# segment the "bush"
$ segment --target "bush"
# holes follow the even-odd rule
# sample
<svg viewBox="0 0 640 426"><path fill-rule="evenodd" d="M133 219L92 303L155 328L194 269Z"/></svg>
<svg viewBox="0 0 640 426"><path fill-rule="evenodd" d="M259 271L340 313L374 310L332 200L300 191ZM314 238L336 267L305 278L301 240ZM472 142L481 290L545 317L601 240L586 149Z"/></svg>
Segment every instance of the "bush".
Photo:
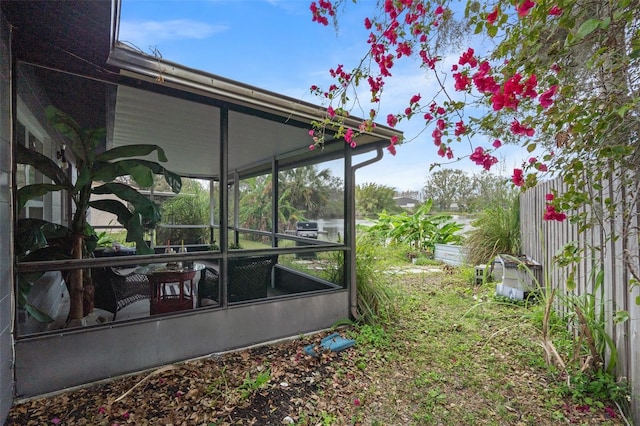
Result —
<svg viewBox="0 0 640 426"><path fill-rule="evenodd" d="M467 259L470 264L475 265L488 263L499 254L519 255L520 243L519 200L518 192L512 191L498 199L490 200L490 205L486 208L472 224L474 228L468 233L464 244L467 249Z"/></svg>

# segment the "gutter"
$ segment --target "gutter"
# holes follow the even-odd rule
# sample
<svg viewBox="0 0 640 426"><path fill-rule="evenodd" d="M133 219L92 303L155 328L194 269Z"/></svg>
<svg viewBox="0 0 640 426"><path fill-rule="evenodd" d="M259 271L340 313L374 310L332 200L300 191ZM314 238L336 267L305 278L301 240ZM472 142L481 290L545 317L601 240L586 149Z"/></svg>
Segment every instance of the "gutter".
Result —
<svg viewBox="0 0 640 426"><path fill-rule="evenodd" d="M350 222L349 226L352 230L348 237L349 241L347 243L352 249L348 251L349 255L349 275L351 280L349 290L349 308L351 316L356 319L359 317L357 309L357 279L356 264L357 260L356 237L356 226L355 213L356 209L355 204L355 175L357 170L361 168L380 161L384 155L383 148L378 145L376 149L376 156L370 159L364 161L356 165L351 166L350 170L351 174L351 185L354 192L353 196L349 197L349 208L352 213L350 216Z"/></svg>

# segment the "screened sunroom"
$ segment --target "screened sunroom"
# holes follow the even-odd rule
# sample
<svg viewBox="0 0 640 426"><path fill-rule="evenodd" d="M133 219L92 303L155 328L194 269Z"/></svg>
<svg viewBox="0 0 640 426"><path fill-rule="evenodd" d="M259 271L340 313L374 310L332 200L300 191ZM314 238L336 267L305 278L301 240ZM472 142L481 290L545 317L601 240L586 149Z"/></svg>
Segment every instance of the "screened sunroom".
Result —
<svg viewBox="0 0 640 426"><path fill-rule="evenodd" d="M15 189L52 182L35 163L20 160L25 149L42 155L58 165L66 177L78 187L88 176L72 139L45 112L52 106L74 120L86 133L105 132L89 156L96 158L112 149L152 144L159 146L166 157L161 166L172 173L166 179L158 173L149 186L140 186L133 175L118 174L117 183L132 186L139 195L152 203L160 214L156 221L140 222L140 244L134 244L116 216L95 207L115 200L97 174L86 219L95 233L90 253L78 260L72 256L32 257L31 241L23 237L25 224L69 225L77 215L73 191L50 190L21 203L14 197L12 216L14 243L14 300L15 396L30 396L182 360L322 329L353 315L355 304L355 227L354 190L356 169L379 160L395 131L382 126L359 138L355 149L329 135L324 150L310 150L310 122L324 118L324 108L158 59L117 42L119 2L103 1L42 3L22 1L2 2L2 13L14 29L11 40L12 59L14 182ZM83 319L68 320L75 290L69 292L71 276L83 270ZM127 159L157 161L156 152ZM356 130L360 121L352 118L345 123ZM175 192L175 176L180 176L181 191Z"/></svg>

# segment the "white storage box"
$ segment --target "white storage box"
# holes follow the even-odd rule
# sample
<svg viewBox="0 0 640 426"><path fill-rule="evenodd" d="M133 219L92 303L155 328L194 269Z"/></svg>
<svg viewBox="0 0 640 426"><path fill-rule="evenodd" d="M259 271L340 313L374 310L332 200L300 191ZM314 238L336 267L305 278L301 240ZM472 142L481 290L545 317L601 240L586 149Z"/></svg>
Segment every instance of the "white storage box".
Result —
<svg viewBox="0 0 640 426"><path fill-rule="evenodd" d="M537 290L540 285L537 281L536 277L540 275L536 271L541 270L541 264L526 256L512 257L514 256L499 255L498 258L502 268L502 285L513 289L517 289L526 292Z"/></svg>
<svg viewBox="0 0 640 426"><path fill-rule="evenodd" d="M506 297L512 300L524 300L528 297L529 293L517 288L510 287L499 282L496 286L496 295Z"/></svg>

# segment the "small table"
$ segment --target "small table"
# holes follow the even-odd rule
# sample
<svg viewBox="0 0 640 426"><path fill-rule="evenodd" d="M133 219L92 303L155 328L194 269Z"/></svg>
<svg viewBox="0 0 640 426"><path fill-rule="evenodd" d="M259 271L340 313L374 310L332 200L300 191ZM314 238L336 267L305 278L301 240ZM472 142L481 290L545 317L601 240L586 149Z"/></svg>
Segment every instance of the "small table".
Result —
<svg viewBox="0 0 640 426"><path fill-rule="evenodd" d="M181 266L163 263L164 264L153 264L136 268L135 272L147 276L151 290L150 313L152 315L193 309L196 298L196 292L194 280L196 273L204 269L205 265L198 263L194 263L189 266Z"/></svg>

